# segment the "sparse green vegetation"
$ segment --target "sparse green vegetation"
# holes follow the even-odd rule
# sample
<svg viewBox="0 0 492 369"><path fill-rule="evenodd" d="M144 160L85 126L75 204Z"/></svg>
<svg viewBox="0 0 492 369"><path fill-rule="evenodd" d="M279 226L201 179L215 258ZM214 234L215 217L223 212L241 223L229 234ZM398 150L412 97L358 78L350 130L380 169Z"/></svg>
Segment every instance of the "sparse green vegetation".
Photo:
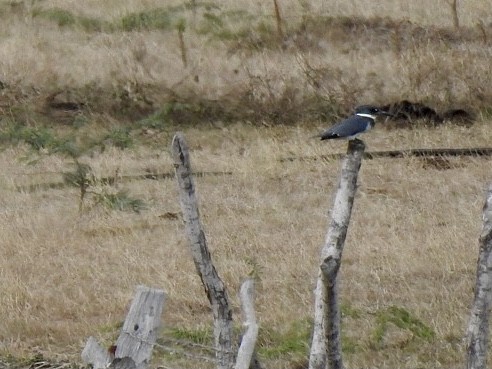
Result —
<svg viewBox="0 0 492 369"><path fill-rule="evenodd" d="M62 155L66 155L70 157L76 157L80 155L80 148L77 147L72 137L59 137L55 130L47 127L39 126L31 127L18 123L6 122L5 126L0 131L0 143L4 146L23 144L27 144L31 149L37 152L41 152L42 151L47 154L52 154L57 153Z"/></svg>
<svg viewBox="0 0 492 369"><path fill-rule="evenodd" d="M175 130L184 130L192 151L192 165L197 172L228 172L228 176L201 176L196 180L200 206L214 258L233 300L235 325L241 324L236 290L246 275L256 277L259 332L258 356L267 368L291 368L305 365L311 335L312 293L326 217L339 166L337 161L279 162L284 157L321 155L344 152L345 144L310 142L308 138L361 103L387 104L404 100L423 102L442 113L456 107L477 113L472 124L457 126L450 120L434 125L405 119L406 129L394 121L378 122L378 133L366 135L368 150L489 146L492 111L490 3L476 0L459 3L459 10L434 2L381 1L371 5L361 1L277 1L278 16L271 1L250 3L220 0L209 2L172 0L63 2L10 1L1 4L0 156L3 227L0 232L1 278L2 354L31 359L33 351L42 352L43 361L64 357L80 362L80 343L95 333L110 343L136 284L154 285L167 291L164 336L210 346L213 342L209 306L185 245L175 184L170 182L173 166L166 149ZM451 158L443 165L431 165L419 158L365 160L342 268L342 345L348 367L409 368L454 367L464 356L463 337L477 258L470 250L479 233L481 196L492 169L490 160L479 158ZM167 365L173 354L157 358L156 365ZM169 367L196 368L185 360Z"/></svg>
<svg viewBox="0 0 492 369"><path fill-rule="evenodd" d="M95 184L96 180L92 168L87 164L81 163L75 159L74 163L74 167L75 167L73 172L67 172L63 174L63 178L65 183L72 186L78 187L80 191L79 202L79 211L83 211L84 200L87 193L89 187Z"/></svg>
<svg viewBox="0 0 492 369"><path fill-rule="evenodd" d="M58 141L55 137L53 131L44 127L29 127L14 123L15 124L8 124L6 128L2 130L0 140L4 143L14 143L12 144L24 143L28 144L33 150L50 149L54 147Z"/></svg>
<svg viewBox="0 0 492 369"><path fill-rule="evenodd" d="M91 32L112 31L113 28L111 24L100 19L83 16L74 15L71 11L60 8L50 8L48 9L35 9L32 14L33 17L38 17L46 19L56 23L60 27L78 27L87 32Z"/></svg>
<svg viewBox="0 0 492 369"><path fill-rule="evenodd" d="M43 17L52 21L56 22L58 26L62 27L67 26L71 26L75 25L76 21L76 17L69 11L64 9L58 8L52 8L50 9L33 11L33 17Z"/></svg>
<svg viewBox="0 0 492 369"><path fill-rule="evenodd" d="M146 208L145 202L141 199L135 198L130 195L127 191L119 191L115 192L104 190L99 193L95 193L95 203L98 205L102 205L112 210L127 211L132 211L136 213L139 213Z"/></svg>
<svg viewBox="0 0 492 369"><path fill-rule="evenodd" d="M435 336L435 332L428 326L419 319L413 316L403 307L391 306L386 309L377 312L377 325L374 334L374 339L377 345L380 345L383 340L389 324L393 324L400 329L411 332L414 338L423 340L428 342L433 340Z"/></svg>
<svg viewBox="0 0 492 369"><path fill-rule="evenodd" d="M105 137L103 141L108 143L120 149L124 149L129 148L134 144L133 139L131 135L131 129L128 127L118 127L112 130L111 130L109 134Z"/></svg>
<svg viewBox="0 0 492 369"><path fill-rule="evenodd" d="M147 117L142 119L137 122L137 126L143 128L148 128L157 129L161 130L165 128L169 125L169 103L162 109L158 110Z"/></svg>
<svg viewBox="0 0 492 369"><path fill-rule="evenodd" d="M310 320L306 320L304 321L293 321L286 330L260 329L258 340L258 352L260 356L269 359L284 357L297 358L306 357L309 351L309 346L312 324Z"/></svg>
<svg viewBox="0 0 492 369"><path fill-rule="evenodd" d="M182 340L197 344L204 345L213 345L213 333L211 328L198 328L192 330L180 327L173 327L165 330L164 335L172 338L176 340Z"/></svg>
<svg viewBox="0 0 492 369"><path fill-rule="evenodd" d="M173 18L171 14L168 9L162 8L157 8L142 12L129 14L125 16L121 19L121 29L127 32L131 31L140 30L151 30L155 29L160 30L168 30L173 28Z"/></svg>
<svg viewBox="0 0 492 369"><path fill-rule="evenodd" d="M147 207L145 203L142 199L134 198L125 190L116 190L113 186L118 179L114 177L106 178L106 181L97 178L92 167L88 164L74 160L74 171L63 173L64 182L69 185L77 187L80 191L79 202L79 211L84 210L84 202L87 194L91 194L95 205L101 205L111 210L126 211L132 211L138 214Z"/></svg>
<svg viewBox="0 0 492 369"><path fill-rule="evenodd" d="M343 317L349 317L354 319L358 319L361 318L362 313L360 310L353 307L350 304L346 303L342 303L341 306L341 313Z"/></svg>

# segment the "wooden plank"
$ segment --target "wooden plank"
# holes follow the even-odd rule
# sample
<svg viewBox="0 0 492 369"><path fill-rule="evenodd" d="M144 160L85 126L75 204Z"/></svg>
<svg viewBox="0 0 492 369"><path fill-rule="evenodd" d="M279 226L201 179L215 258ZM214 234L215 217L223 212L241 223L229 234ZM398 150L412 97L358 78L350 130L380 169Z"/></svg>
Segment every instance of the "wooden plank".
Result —
<svg viewBox="0 0 492 369"><path fill-rule="evenodd" d="M102 369L107 367L111 362L113 358L111 354L103 347L99 344L95 338L91 336L88 340L82 352L81 356L84 362L92 365L93 369Z"/></svg>
<svg viewBox="0 0 492 369"><path fill-rule="evenodd" d="M142 286L138 286L133 300L117 342L110 350L107 350L98 343L94 337L89 337L81 356L84 362L92 365L93 369L101 369L110 367L114 369L145 369L150 361L153 347L156 340L165 299L165 294L163 290L155 289Z"/></svg>
<svg viewBox="0 0 492 369"><path fill-rule="evenodd" d="M165 299L165 294L163 290L155 289L144 286L138 286L136 293L126 318L120 335L116 343L115 358L123 358L128 357L132 359L138 369L145 369L150 361L154 344L156 342L160 321Z"/></svg>

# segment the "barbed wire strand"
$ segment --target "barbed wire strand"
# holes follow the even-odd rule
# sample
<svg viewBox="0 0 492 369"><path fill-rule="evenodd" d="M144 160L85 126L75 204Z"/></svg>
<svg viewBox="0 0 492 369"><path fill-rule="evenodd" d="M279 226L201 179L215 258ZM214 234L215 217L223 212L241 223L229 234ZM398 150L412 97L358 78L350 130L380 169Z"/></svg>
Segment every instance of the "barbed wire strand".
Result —
<svg viewBox="0 0 492 369"><path fill-rule="evenodd" d="M191 354L182 349L170 347L156 342L153 343L138 336L131 332L126 331L122 331L122 333L126 334L133 338L141 343L143 343L159 348L168 352L182 355L191 359L198 360L202 360L213 363L216 363L216 359L212 358L208 356ZM199 345L195 347L205 348L205 349L218 352L219 351L224 351L215 348L211 346L209 346L188 342L190 347L191 346ZM230 353L234 351L232 351L226 351Z"/></svg>
<svg viewBox="0 0 492 369"><path fill-rule="evenodd" d="M171 338L165 338L166 340L178 345L193 347L216 352L222 352L225 350L220 350L212 346L205 345L196 343L194 342L183 340L179 340ZM235 351L225 351L230 353Z"/></svg>
<svg viewBox="0 0 492 369"><path fill-rule="evenodd" d="M165 365L164 365L160 365L155 369L178 369L176 368L169 367Z"/></svg>

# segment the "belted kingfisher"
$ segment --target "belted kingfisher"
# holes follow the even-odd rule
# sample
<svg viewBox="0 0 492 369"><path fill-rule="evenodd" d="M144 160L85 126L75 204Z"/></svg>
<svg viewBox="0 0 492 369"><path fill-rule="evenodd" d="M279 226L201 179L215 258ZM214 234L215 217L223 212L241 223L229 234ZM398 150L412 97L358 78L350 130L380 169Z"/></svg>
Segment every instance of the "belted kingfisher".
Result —
<svg viewBox="0 0 492 369"><path fill-rule="evenodd" d="M351 140L356 138L356 136L369 130L374 127L377 114L378 115L385 115L392 116L389 112L384 111L377 107L368 105L357 106L354 114L325 131L314 137L320 137L321 140L334 139L347 139Z"/></svg>

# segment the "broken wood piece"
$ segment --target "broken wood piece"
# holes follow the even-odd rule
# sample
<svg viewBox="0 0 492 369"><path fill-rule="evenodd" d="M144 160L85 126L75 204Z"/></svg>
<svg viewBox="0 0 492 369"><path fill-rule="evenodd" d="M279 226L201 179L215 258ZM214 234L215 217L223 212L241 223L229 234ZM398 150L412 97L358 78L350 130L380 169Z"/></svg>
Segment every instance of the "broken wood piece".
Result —
<svg viewBox="0 0 492 369"><path fill-rule="evenodd" d="M113 358L109 351L100 345L95 338L91 336L88 340L82 352L81 356L83 361L88 364L92 365L93 369L99 369L106 368L111 362Z"/></svg>
<svg viewBox="0 0 492 369"><path fill-rule="evenodd" d="M256 342L258 334L258 325L256 319L254 300L254 280L250 278L244 281L240 289L240 299L244 317L245 319L244 325L246 330L242 338L241 344L238 351L236 362L235 369L249 369L254 355Z"/></svg>
<svg viewBox="0 0 492 369"><path fill-rule="evenodd" d="M98 343L94 337L90 336L82 353L82 359L87 363L92 365L93 369L102 369L110 367L116 369L146 369L150 361L153 347L156 341L165 299L165 294L163 290L150 288L143 286L138 286L136 293L126 318L121 332L115 346L111 349L107 350Z"/></svg>

